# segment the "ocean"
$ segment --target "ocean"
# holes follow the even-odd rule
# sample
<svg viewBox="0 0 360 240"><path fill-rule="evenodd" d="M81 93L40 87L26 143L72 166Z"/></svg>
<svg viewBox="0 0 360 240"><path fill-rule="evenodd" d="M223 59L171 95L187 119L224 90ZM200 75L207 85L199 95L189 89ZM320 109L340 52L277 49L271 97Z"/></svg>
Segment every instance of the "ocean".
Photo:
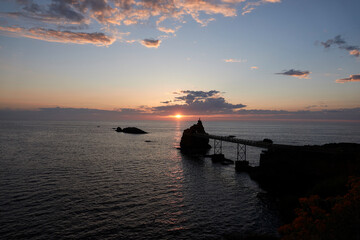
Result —
<svg viewBox="0 0 360 240"><path fill-rule="evenodd" d="M260 197L264 191L245 173L237 173L232 165L225 165L214 163L208 158L184 155L178 149L183 130L197 122L177 121L119 121L115 122L55 121L0 121L0 239L221 239L230 234L261 233L276 235L278 227L282 224L275 207L264 198ZM360 127L359 123L235 122L210 122L203 122L205 129L208 133L254 140L271 139L276 143L299 145L323 144L333 142L349 142L360 143ZM145 135L135 135L115 132L112 128L119 127L135 126L150 133ZM248 147L247 157L251 165L258 165L261 149ZM224 143L223 150L227 158L236 160L236 145Z"/></svg>

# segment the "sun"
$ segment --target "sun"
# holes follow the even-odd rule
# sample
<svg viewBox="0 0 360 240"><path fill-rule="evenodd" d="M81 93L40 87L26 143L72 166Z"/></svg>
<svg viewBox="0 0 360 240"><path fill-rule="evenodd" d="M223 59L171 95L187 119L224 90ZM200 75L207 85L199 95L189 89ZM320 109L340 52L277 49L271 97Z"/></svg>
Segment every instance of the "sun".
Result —
<svg viewBox="0 0 360 240"><path fill-rule="evenodd" d="M179 119L182 118L182 115L178 114L174 116L176 117L175 118Z"/></svg>

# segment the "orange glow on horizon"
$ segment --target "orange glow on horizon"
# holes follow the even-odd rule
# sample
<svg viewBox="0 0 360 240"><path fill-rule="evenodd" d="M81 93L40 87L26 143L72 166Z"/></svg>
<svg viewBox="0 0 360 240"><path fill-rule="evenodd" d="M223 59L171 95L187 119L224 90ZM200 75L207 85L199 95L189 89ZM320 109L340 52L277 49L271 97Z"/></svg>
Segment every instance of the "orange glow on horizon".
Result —
<svg viewBox="0 0 360 240"><path fill-rule="evenodd" d="M165 118L169 118L173 119L180 120L186 117L186 118L190 116L180 114L176 114L174 115L162 116Z"/></svg>

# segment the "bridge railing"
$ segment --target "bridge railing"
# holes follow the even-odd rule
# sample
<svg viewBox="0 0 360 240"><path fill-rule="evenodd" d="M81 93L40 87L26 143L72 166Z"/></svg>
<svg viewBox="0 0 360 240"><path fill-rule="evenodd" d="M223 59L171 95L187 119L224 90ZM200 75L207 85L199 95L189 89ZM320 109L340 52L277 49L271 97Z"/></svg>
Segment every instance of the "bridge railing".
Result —
<svg viewBox="0 0 360 240"><path fill-rule="evenodd" d="M193 134L188 134L190 135L201 138L214 139L222 141L230 142L249 146L262 148L266 149L273 148L293 150L293 149L297 149L301 146L282 144L275 144L259 140L259 141L244 139L237 138L233 137L223 136L208 134L195 133Z"/></svg>
<svg viewBox="0 0 360 240"><path fill-rule="evenodd" d="M231 137L225 136L221 136L209 134L194 133L196 134L190 134L193 136L201 138L214 139L229 142L241 144L251 146L263 148L268 148L273 146L273 144L261 141L256 141L252 140L242 139Z"/></svg>

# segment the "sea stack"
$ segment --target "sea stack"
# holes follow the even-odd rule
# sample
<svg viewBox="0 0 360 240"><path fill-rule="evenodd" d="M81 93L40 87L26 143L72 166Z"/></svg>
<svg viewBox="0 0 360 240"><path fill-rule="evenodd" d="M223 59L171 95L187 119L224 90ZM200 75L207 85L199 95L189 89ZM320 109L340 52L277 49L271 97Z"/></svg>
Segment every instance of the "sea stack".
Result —
<svg viewBox="0 0 360 240"><path fill-rule="evenodd" d="M209 139L207 138L201 138L193 136L192 134L198 133L199 134L207 134L205 131L201 121L199 118L198 122L189 128L184 130L183 133L181 140L180 145L182 151L197 152L202 152L206 151L212 147L209 144Z"/></svg>

